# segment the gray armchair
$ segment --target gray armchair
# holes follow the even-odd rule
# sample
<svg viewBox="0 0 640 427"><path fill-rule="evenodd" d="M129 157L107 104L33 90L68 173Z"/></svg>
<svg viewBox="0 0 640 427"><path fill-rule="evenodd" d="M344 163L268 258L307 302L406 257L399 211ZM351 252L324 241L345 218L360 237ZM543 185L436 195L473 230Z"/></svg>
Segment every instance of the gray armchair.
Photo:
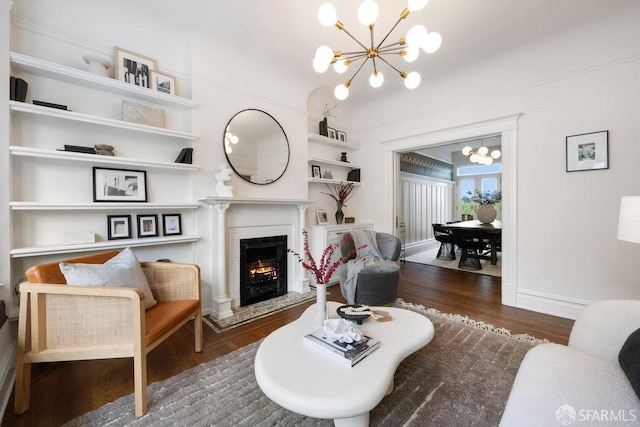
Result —
<svg viewBox="0 0 640 427"><path fill-rule="evenodd" d="M369 305L387 305L393 303L397 297L400 277L400 268L397 262L401 252L401 239L391 234L377 232L376 237L376 243L383 260L394 262L377 262L367 266L358 273L355 297L355 303ZM347 279L347 259L337 271L343 296L346 298L343 286ZM341 245L341 252L343 256L355 250L354 240L350 239ZM355 259L357 254L353 253L349 259Z"/></svg>

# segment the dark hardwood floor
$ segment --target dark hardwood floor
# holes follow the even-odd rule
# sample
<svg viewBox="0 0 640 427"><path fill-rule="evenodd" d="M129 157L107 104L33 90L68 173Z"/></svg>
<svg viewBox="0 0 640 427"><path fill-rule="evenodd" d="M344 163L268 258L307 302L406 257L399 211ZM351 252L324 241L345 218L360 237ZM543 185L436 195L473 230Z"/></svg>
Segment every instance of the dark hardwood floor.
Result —
<svg viewBox="0 0 640 427"><path fill-rule="evenodd" d="M448 313L455 313L511 330L512 333L525 333L566 345L573 321L501 305L500 278L412 263L402 264L401 283L399 297L408 302L419 304ZM30 408L25 414L18 416L13 415L13 397L9 402L1 426L58 426L76 417L133 392L133 368L131 359L107 360L33 364ZM198 364L212 360L263 338L276 329L296 319L312 303L310 302L218 334L205 325L203 353L193 352L193 326L189 323L148 355L148 383L164 380ZM338 286L329 287L329 300L343 301Z"/></svg>

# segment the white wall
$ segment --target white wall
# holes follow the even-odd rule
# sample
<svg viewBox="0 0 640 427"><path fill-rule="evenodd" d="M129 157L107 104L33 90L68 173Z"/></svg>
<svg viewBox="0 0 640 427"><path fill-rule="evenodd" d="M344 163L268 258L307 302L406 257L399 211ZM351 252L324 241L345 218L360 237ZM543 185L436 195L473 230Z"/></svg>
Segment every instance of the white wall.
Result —
<svg viewBox="0 0 640 427"><path fill-rule="evenodd" d="M514 262L518 306L573 318L584 304L606 298L638 298L640 291L638 259L640 255L640 246L615 240L620 196L640 193L637 183L638 127L635 115L640 96L637 78L640 72L640 54L636 41L640 39L640 7L635 6L623 16L609 16L599 22L568 29L554 38L480 63L475 67L436 81L423 78L423 85L418 91L357 108L354 126L360 139L367 141L371 160L364 171L370 178L362 189L365 204L380 203L378 190L389 178L372 172L383 170L388 174L392 172L384 159L385 144L412 138L419 147L421 137L454 127L522 112L517 133L516 198L511 201L518 211L516 230L517 256ZM610 168L606 170L569 173L565 172L565 136L609 129ZM387 214L389 206L376 210L375 221L377 229L392 228Z"/></svg>

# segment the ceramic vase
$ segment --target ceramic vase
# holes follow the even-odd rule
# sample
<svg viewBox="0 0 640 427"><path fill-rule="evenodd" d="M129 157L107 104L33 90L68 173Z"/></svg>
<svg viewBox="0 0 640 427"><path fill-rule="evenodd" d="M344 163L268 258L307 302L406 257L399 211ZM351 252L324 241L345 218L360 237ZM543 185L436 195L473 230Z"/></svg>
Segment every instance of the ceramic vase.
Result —
<svg viewBox="0 0 640 427"><path fill-rule="evenodd" d="M342 205L340 204L337 205L337 210L335 214L336 224L342 224L344 219L344 214L342 211Z"/></svg>
<svg viewBox="0 0 640 427"><path fill-rule="evenodd" d="M477 217L480 222L487 224L492 223L496 219L497 215L497 211L493 205L480 205L477 210Z"/></svg>
<svg viewBox="0 0 640 427"><path fill-rule="evenodd" d="M326 291L326 284L316 284L316 293L317 291L316 305L315 326L318 328L322 328L324 324L324 320L328 318L327 308Z"/></svg>

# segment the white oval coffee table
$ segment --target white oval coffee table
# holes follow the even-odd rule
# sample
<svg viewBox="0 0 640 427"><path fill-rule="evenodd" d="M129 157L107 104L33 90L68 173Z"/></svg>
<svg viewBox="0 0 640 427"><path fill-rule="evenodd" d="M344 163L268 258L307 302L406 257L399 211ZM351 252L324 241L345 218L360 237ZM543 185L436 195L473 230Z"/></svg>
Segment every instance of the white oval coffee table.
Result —
<svg viewBox="0 0 640 427"><path fill-rule="evenodd" d="M369 412L388 394L392 392L395 371L402 360L430 342L434 334L433 324L424 316L405 309L382 307L376 308L389 312L394 320L387 322L377 322L369 318L358 326L363 333L380 341L379 348L353 367L348 367L303 341L303 336L316 329L314 325L315 305L311 305L296 321L278 329L265 338L258 349L255 360L255 375L260 388L274 402L291 411L314 418L333 419L336 426L369 426ZM328 302L329 317L338 317L336 310L341 304L334 302Z"/></svg>

